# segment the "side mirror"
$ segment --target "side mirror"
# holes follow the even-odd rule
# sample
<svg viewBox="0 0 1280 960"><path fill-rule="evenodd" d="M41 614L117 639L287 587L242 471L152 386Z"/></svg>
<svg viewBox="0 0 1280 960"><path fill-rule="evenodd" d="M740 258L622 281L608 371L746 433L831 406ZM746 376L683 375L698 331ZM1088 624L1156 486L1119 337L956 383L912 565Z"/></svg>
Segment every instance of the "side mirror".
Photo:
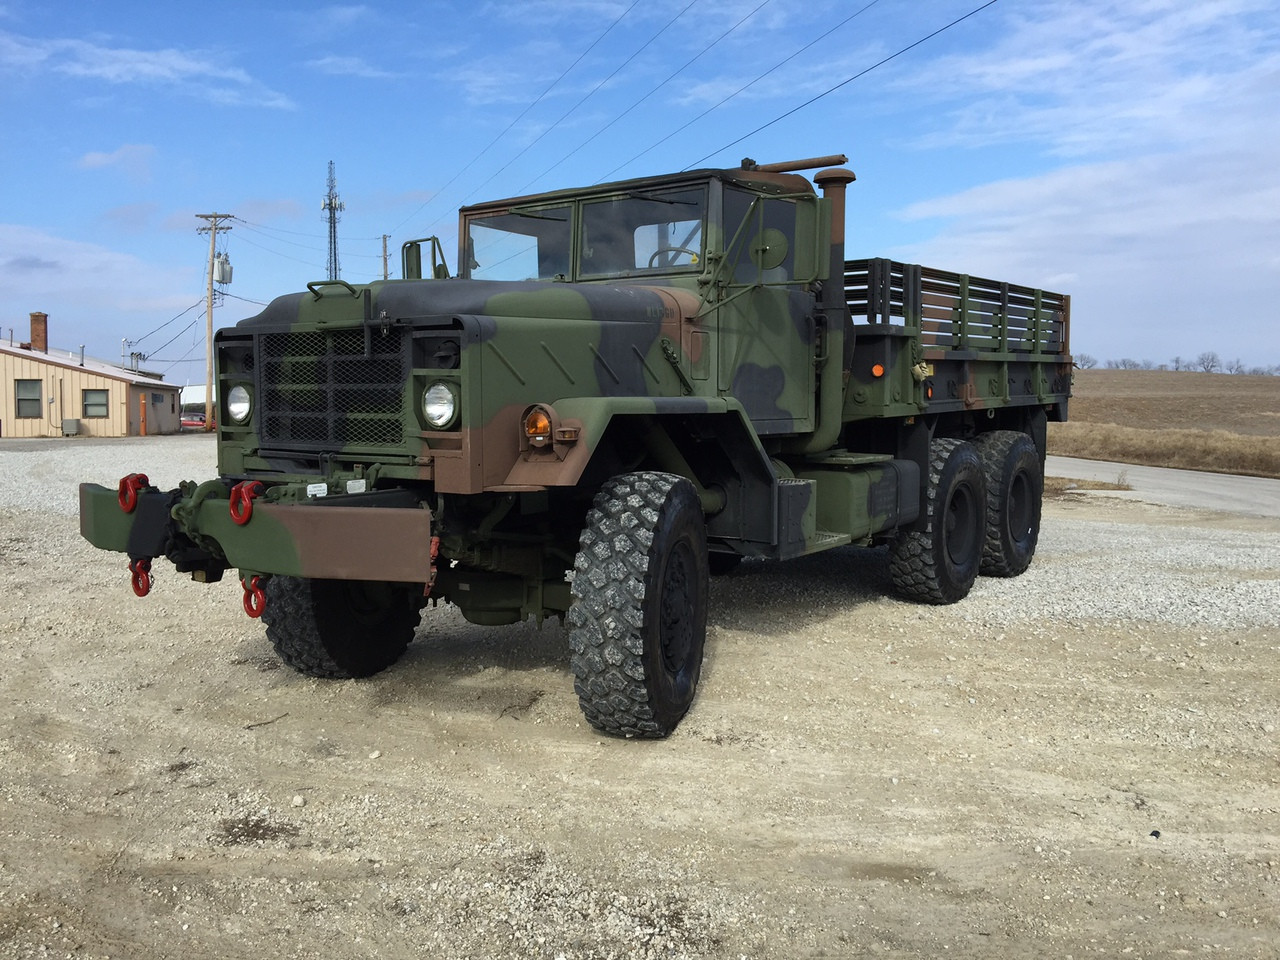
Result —
<svg viewBox="0 0 1280 960"><path fill-rule="evenodd" d="M420 241L408 241L402 245L402 275L404 279L422 279L422 266L421 245Z"/></svg>
<svg viewBox="0 0 1280 960"><path fill-rule="evenodd" d="M818 197L800 197L796 203L796 228L794 269L796 279L806 282L828 279L830 271L829 245L831 233L831 208L828 200Z"/></svg>

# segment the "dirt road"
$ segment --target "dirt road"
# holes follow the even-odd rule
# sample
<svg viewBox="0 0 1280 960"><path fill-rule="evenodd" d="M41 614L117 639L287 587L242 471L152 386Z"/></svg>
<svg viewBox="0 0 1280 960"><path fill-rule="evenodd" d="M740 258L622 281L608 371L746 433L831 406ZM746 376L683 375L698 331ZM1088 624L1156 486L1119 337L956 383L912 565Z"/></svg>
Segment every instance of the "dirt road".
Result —
<svg viewBox="0 0 1280 960"><path fill-rule="evenodd" d="M256 622L244 617L235 580L205 588L162 570L150 598L134 598L121 560L79 541L67 479L85 475L90 448L72 443L69 454L0 451L8 498L0 508L0 781L0 958L105 958L710 957L1275 957L1280 939L1280 717L1275 680L1280 654L1280 520L1173 510L1107 499L1047 504L1040 554L1017 581L980 580L969 599L951 608L917 607L891 598L881 552L848 549L789 564L750 563L714 584L707 659L698 701L673 738L655 744L602 739L580 720L560 625L482 628L430 608L405 660L370 681L315 682L280 667Z"/></svg>

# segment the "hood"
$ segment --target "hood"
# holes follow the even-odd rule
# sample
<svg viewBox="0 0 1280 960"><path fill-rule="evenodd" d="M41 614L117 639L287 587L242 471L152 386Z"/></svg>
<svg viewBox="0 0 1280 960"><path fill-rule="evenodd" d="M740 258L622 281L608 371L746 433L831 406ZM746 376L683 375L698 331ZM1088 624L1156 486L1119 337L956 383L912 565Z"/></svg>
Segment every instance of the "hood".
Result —
<svg viewBox="0 0 1280 960"><path fill-rule="evenodd" d="M644 285L607 285L533 281L413 280L370 284L367 288L371 293L373 316L385 312L390 321L457 315L558 319L578 319L605 322L654 322L695 316L700 302L694 294L682 289ZM259 315L238 322L237 327L288 325L298 321L315 298L311 293L300 293L275 298ZM360 301L352 299L352 314L363 313ZM324 299L344 297L343 292L326 293Z"/></svg>

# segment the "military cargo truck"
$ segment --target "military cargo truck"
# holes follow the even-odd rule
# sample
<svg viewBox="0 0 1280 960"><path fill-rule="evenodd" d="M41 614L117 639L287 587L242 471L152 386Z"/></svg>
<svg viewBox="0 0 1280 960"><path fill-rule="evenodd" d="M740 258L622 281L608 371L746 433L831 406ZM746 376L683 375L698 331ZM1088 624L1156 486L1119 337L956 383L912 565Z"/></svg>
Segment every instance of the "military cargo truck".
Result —
<svg viewBox="0 0 1280 960"><path fill-rule="evenodd" d="M709 579L748 558L783 560L839 547L884 545L894 589L909 600L943 605L964 599L978 575L1017 576L1030 564L1038 538L1047 421L1066 419L1070 385L1068 296L884 259L844 260L845 157L700 170L477 204L460 210L458 269L451 277L435 237L404 244L404 279L362 284L314 282L216 335L218 477L161 491L136 472L110 487L81 485L81 532L98 547L127 553L134 592L149 592L157 557L204 583L237 569L247 614L261 618L278 656L306 675L368 677L396 661L411 641L424 606L446 600L474 623L496 625L549 617L566 619L574 686L587 720L601 731L624 736L666 737L691 707L703 660Z"/></svg>

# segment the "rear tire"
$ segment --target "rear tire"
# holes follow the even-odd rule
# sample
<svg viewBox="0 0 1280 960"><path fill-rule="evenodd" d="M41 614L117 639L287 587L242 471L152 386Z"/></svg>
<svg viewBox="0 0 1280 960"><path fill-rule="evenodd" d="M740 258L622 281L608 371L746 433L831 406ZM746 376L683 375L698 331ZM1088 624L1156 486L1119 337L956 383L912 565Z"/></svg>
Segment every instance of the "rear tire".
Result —
<svg viewBox="0 0 1280 960"><path fill-rule="evenodd" d="M1026 570L1034 557L1041 520L1043 485L1043 471L1036 447L1028 435L1012 431L996 431L979 436L974 442L982 459L987 487L987 512L986 535L980 572L987 576L1016 577Z"/></svg>
<svg viewBox="0 0 1280 960"><path fill-rule="evenodd" d="M957 602L968 594L978 574L985 540L987 502L982 461L974 445L957 439L944 438L931 441L928 484L924 509L925 530L900 534L890 547L890 573L895 588L905 598L925 603L942 605Z"/></svg>
<svg viewBox="0 0 1280 960"><path fill-rule="evenodd" d="M703 659L709 584L704 515L692 484L676 475L652 472L618 475L604 484L586 518L575 565L569 614L571 662L581 709L592 727L617 736L663 738L674 730L694 699Z"/></svg>
<svg viewBox="0 0 1280 960"><path fill-rule="evenodd" d="M327 580L274 576L267 580L262 618L269 639L280 658L293 669L310 676L339 679L368 677L390 666L400 658L413 637L420 618L421 585L366 581Z"/></svg>

